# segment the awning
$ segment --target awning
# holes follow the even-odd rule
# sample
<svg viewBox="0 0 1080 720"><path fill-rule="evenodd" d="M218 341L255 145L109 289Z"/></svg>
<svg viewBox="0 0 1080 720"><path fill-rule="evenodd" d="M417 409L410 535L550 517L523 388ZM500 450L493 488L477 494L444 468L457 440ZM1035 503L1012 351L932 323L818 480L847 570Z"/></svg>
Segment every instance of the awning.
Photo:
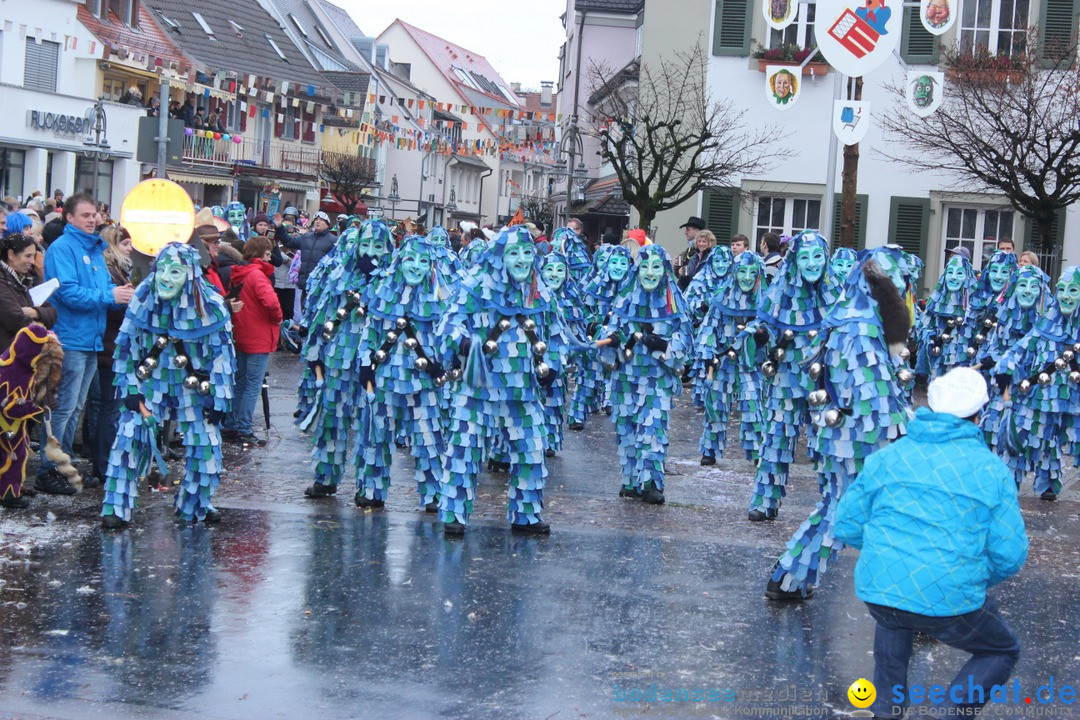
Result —
<svg viewBox="0 0 1080 720"><path fill-rule="evenodd" d="M233 180L231 176L209 175L202 175L171 171L168 171L168 178L174 182L182 182L214 186L229 187L233 186Z"/></svg>

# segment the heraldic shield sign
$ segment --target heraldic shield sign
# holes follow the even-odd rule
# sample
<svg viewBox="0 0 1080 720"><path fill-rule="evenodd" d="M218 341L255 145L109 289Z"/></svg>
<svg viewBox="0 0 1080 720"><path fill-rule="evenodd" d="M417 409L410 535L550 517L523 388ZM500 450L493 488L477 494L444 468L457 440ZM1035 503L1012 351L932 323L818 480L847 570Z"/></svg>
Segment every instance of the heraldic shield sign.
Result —
<svg viewBox="0 0 1080 720"><path fill-rule="evenodd" d="M926 117L932 114L943 102L944 72L908 71L906 78L906 98L909 109L915 114L921 117Z"/></svg>
<svg viewBox="0 0 1080 720"><path fill-rule="evenodd" d="M890 55L898 45L902 32L903 4L897 0L818 0L815 21L815 36L819 49L829 64L841 73L853 77L860 77L879 67Z"/></svg>
<svg viewBox="0 0 1080 720"><path fill-rule="evenodd" d="M865 101L835 100L834 104L833 119L833 130L840 141L846 145L852 145L860 142L867 133L870 123L870 103Z"/></svg>
<svg viewBox="0 0 1080 720"><path fill-rule="evenodd" d="M796 20L797 16L799 3L795 0L759 0L764 18L771 29L783 30Z"/></svg>
<svg viewBox="0 0 1080 720"><path fill-rule="evenodd" d="M801 94L802 86L802 68L798 66L767 66L765 76L765 94L769 104L777 110L784 111L793 107Z"/></svg>

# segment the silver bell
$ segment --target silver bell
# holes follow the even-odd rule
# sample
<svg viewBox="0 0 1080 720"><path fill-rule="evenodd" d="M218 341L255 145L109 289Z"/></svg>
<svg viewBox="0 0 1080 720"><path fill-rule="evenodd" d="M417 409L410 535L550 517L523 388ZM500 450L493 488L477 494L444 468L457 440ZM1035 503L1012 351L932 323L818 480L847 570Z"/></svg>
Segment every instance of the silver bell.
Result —
<svg viewBox="0 0 1080 720"><path fill-rule="evenodd" d="M1051 384L1052 380L1051 375L1047 373L1041 372L1037 377L1038 384L1045 387Z"/></svg>
<svg viewBox="0 0 1080 720"><path fill-rule="evenodd" d="M624 348L622 353L624 360L629 361L633 358L633 351L628 348Z"/></svg>
<svg viewBox="0 0 1080 720"><path fill-rule="evenodd" d="M155 341L155 346L160 349L164 349L168 345L169 341L169 336L159 336Z"/></svg>
<svg viewBox="0 0 1080 720"><path fill-rule="evenodd" d="M912 379L912 374L910 370L905 368L898 371L897 376L897 380L902 384L908 384Z"/></svg>
<svg viewBox="0 0 1080 720"><path fill-rule="evenodd" d="M965 352L968 358L974 358L977 352L976 347L970 346L966 348Z"/></svg>
<svg viewBox="0 0 1080 720"><path fill-rule="evenodd" d="M543 356L546 352L548 348L547 344L542 341L538 341L533 345L532 349L534 354L538 356Z"/></svg>
<svg viewBox="0 0 1080 720"><path fill-rule="evenodd" d="M1073 344L1072 349L1074 353L1080 354L1080 342Z"/></svg>
<svg viewBox="0 0 1080 720"><path fill-rule="evenodd" d="M183 368L187 366L189 360L187 356L181 354L174 357L173 361L173 365L178 368Z"/></svg>
<svg viewBox="0 0 1080 720"><path fill-rule="evenodd" d="M395 326L399 331L405 329L408 324L407 318L403 317L396 319Z"/></svg>
<svg viewBox="0 0 1080 720"><path fill-rule="evenodd" d="M426 370L429 365L429 361L425 358L419 356L414 362L414 368L418 370L422 371Z"/></svg>
<svg viewBox="0 0 1080 720"><path fill-rule="evenodd" d="M823 416L824 422L827 427L834 428L840 425L843 417L840 411L834 408L830 408L824 412Z"/></svg>
<svg viewBox="0 0 1080 720"><path fill-rule="evenodd" d="M994 326L994 322L992 318L986 318L983 323L984 327L988 329L993 327Z"/></svg>
<svg viewBox="0 0 1080 720"><path fill-rule="evenodd" d="M498 323L498 328L502 331L506 331L510 329L511 325L510 321L506 318L502 318Z"/></svg>
<svg viewBox="0 0 1080 720"><path fill-rule="evenodd" d="M782 361L786 354L786 351L782 348L776 348L774 353L776 361Z"/></svg>
<svg viewBox="0 0 1080 720"><path fill-rule="evenodd" d="M390 343L394 343L398 340L399 336L398 332L391 330L386 335L386 341Z"/></svg>
<svg viewBox="0 0 1080 720"><path fill-rule="evenodd" d="M955 320L951 319L950 319L946 321L946 326L949 328L953 328L957 325L956 324Z"/></svg>
<svg viewBox="0 0 1080 720"><path fill-rule="evenodd" d="M812 329L807 332L808 337L812 340L816 338L818 334L817 330Z"/></svg>
<svg viewBox="0 0 1080 720"><path fill-rule="evenodd" d="M735 329L739 332L741 332L745 330L745 325L741 324L737 324Z"/></svg>
<svg viewBox="0 0 1080 720"><path fill-rule="evenodd" d="M975 345L980 345L984 343L986 339L985 335L980 333L975 335L974 339Z"/></svg>
<svg viewBox="0 0 1080 720"><path fill-rule="evenodd" d="M776 373L776 368L774 364L769 361L765 361L761 366L761 371L764 376L768 378L773 377Z"/></svg>
<svg viewBox="0 0 1080 720"><path fill-rule="evenodd" d="M443 387L446 383L449 378L445 374L433 379L433 384L437 387Z"/></svg>
<svg viewBox="0 0 1080 720"><path fill-rule="evenodd" d="M156 357L151 356L146 358L144 362L145 367L151 370L156 369L159 363Z"/></svg>
<svg viewBox="0 0 1080 720"><path fill-rule="evenodd" d="M545 363L541 362L536 365L536 373L538 377L543 378L547 377L550 372L550 367Z"/></svg>
<svg viewBox="0 0 1080 720"><path fill-rule="evenodd" d="M1075 353L1071 350L1065 350L1062 354L1062 358L1066 360L1066 362L1071 362L1075 357Z"/></svg>
<svg viewBox="0 0 1080 720"><path fill-rule="evenodd" d="M605 371L612 372L616 369L616 365L612 363L602 362L602 365Z"/></svg>
<svg viewBox="0 0 1080 720"><path fill-rule="evenodd" d="M198 378L194 375L189 375L185 377L183 383L183 387L189 390L193 390L197 388L199 383Z"/></svg>
<svg viewBox="0 0 1080 720"><path fill-rule="evenodd" d="M964 322L964 318L960 316L956 316L954 319L955 325L958 326L962 325Z"/></svg>
<svg viewBox="0 0 1080 720"><path fill-rule="evenodd" d="M1055 370L1059 371L1063 370L1067 367L1068 363L1062 358L1056 358L1053 364Z"/></svg>
<svg viewBox="0 0 1080 720"><path fill-rule="evenodd" d="M345 307L341 307L336 311L336 315L339 320L345 319L348 313L347 309Z"/></svg>
<svg viewBox="0 0 1080 720"><path fill-rule="evenodd" d="M483 345L483 352L490 355L494 354L497 350L498 347L496 342L492 340L487 340Z"/></svg>
<svg viewBox="0 0 1080 720"><path fill-rule="evenodd" d="M643 335L639 330L633 333L632 337L635 343L640 343L643 339Z"/></svg>
<svg viewBox="0 0 1080 720"><path fill-rule="evenodd" d="M387 353L381 349L375 351L373 358L376 364L380 364L386 361L387 357Z"/></svg>
<svg viewBox="0 0 1080 720"><path fill-rule="evenodd" d="M141 364L135 370L136 377L140 380L146 380L150 375L150 371L145 365Z"/></svg>
<svg viewBox="0 0 1080 720"><path fill-rule="evenodd" d="M737 358L737 354L735 350L728 350L727 352L727 356L730 360L735 361Z"/></svg>
<svg viewBox="0 0 1080 720"><path fill-rule="evenodd" d="M404 342L404 346L411 350L416 348L418 344L417 340L412 337L408 337Z"/></svg>
<svg viewBox="0 0 1080 720"><path fill-rule="evenodd" d="M367 309L366 305L358 305L356 312L360 318L365 317L367 313Z"/></svg>
<svg viewBox="0 0 1080 720"><path fill-rule="evenodd" d="M794 338L795 334L793 330L788 329L784 330L782 334L783 338L790 341Z"/></svg>
<svg viewBox="0 0 1080 720"><path fill-rule="evenodd" d="M1021 381L1018 387L1019 394L1026 394L1030 392L1031 388L1031 384L1029 380L1026 379Z"/></svg>
<svg viewBox="0 0 1080 720"><path fill-rule="evenodd" d="M823 366L819 363L815 362L809 366L808 373L811 379L816 380L820 377L823 371Z"/></svg>
<svg viewBox="0 0 1080 720"><path fill-rule="evenodd" d="M534 320L528 317L522 324L522 328L526 331L530 332L535 330L536 324Z"/></svg>
<svg viewBox="0 0 1080 720"><path fill-rule="evenodd" d="M827 391L820 389L818 389L811 392L808 397L808 403L812 406L817 407L823 405L827 402L828 398Z"/></svg>
<svg viewBox="0 0 1080 720"><path fill-rule="evenodd" d="M462 370L459 368L453 368L448 374L450 379L455 381L461 378L462 374Z"/></svg>
<svg viewBox="0 0 1080 720"><path fill-rule="evenodd" d="M901 359L907 361L910 357L910 351L905 345L900 351L899 356Z"/></svg>
<svg viewBox="0 0 1080 720"><path fill-rule="evenodd" d="M942 354L942 350L940 346L934 346L929 349L932 356L939 356Z"/></svg>
<svg viewBox="0 0 1080 720"><path fill-rule="evenodd" d="M199 394L206 395L210 394L211 388L211 383L207 380L201 380L198 385L198 390Z"/></svg>
<svg viewBox="0 0 1080 720"><path fill-rule="evenodd" d="M14 442L16 438L16 433L11 431L6 431L4 434L4 438L9 444Z"/></svg>
<svg viewBox="0 0 1080 720"><path fill-rule="evenodd" d="M332 334L336 329L336 324L333 320L325 322L323 327L325 333Z"/></svg>
<svg viewBox="0 0 1080 720"><path fill-rule="evenodd" d="M947 333L942 333L944 334L940 335L940 339L942 343L946 343L950 342L952 338L951 334Z"/></svg>
<svg viewBox="0 0 1080 720"><path fill-rule="evenodd" d="M1068 379L1072 384L1080 384L1080 372L1076 371L1069 372Z"/></svg>

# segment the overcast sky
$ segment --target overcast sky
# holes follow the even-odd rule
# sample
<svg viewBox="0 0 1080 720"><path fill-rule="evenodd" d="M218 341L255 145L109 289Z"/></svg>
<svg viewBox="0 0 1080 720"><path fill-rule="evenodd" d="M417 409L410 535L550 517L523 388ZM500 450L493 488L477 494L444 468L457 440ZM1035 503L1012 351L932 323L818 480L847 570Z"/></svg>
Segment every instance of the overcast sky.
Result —
<svg viewBox="0 0 1080 720"><path fill-rule="evenodd" d="M508 82L520 82L526 87L539 90L540 80L557 81L559 49L566 36L559 18L567 6L564 0L415 0L393 0L378 2L371 0L332 0L338 5L346 9L365 35L377 36L397 18L485 56ZM395 58L391 47L391 60Z"/></svg>

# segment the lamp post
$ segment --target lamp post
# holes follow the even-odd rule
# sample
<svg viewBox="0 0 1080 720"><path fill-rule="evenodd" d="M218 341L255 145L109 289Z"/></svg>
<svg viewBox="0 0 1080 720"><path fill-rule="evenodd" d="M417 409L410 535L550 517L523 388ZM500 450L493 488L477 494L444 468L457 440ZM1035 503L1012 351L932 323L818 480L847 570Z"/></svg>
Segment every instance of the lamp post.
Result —
<svg viewBox="0 0 1080 720"><path fill-rule="evenodd" d="M93 124L90 131L93 135L93 141L89 137L83 142L84 148L83 153L84 157L94 160L93 173L93 192L96 199L99 194L98 187L100 161L109 158L111 154L111 146L107 138L107 119L102 97L97 100L93 108Z"/></svg>
<svg viewBox="0 0 1080 720"><path fill-rule="evenodd" d="M392 177L391 184L391 189L389 194L386 199L391 203L392 211L391 210L393 220L396 215L396 205L400 200L398 180L395 173Z"/></svg>
<svg viewBox="0 0 1080 720"><path fill-rule="evenodd" d="M575 174L582 176L587 172L583 162L579 162L577 169L574 164L575 157L582 157L584 153L582 140L577 125L577 114L571 116L569 127L559 143L558 150L559 154L567 157L566 171L567 175L566 200L563 225L568 224L571 211L572 193Z"/></svg>

